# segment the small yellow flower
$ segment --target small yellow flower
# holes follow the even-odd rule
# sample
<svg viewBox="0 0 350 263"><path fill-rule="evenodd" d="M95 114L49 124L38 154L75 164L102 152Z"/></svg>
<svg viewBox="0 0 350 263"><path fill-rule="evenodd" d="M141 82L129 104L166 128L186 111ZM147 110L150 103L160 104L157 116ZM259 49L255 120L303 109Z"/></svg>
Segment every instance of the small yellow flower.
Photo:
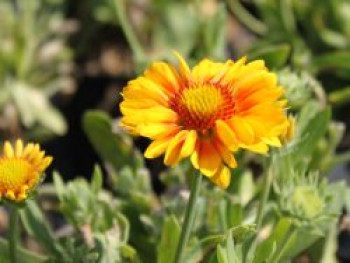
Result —
<svg viewBox="0 0 350 263"><path fill-rule="evenodd" d="M24 148L22 140L17 140L14 148L8 141L5 142L3 150L3 156L0 157L0 197L4 197L13 201L22 201L26 199L29 192L40 182L41 176L45 169L49 166L52 161L52 156L45 156L44 151L40 151L40 146L37 144L29 143Z"/></svg>
<svg viewBox="0 0 350 263"><path fill-rule="evenodd" d="M181 56L177 55L179 59L179 71L167 63L157 62L152 64L143 75L129 82L123 93L124 101L119 105L123 116L120 124L133 134L144 136L153 140L145 152L145 158L155 158L165 153L165 165L175 165L182 159L190 156L193 166L219 186L225 188L230 184L230 169L237 166L233 153L241 148L260 153L267 153L269 146L281 147L280 137L286 129L288 122L285 112L286 101L281 99L284 90L277 83L277 76L267 70L262 59L245 64L245 57L236 62L229 60L225 63L216 63L207 59L203 60L191 70Z"/></svg>

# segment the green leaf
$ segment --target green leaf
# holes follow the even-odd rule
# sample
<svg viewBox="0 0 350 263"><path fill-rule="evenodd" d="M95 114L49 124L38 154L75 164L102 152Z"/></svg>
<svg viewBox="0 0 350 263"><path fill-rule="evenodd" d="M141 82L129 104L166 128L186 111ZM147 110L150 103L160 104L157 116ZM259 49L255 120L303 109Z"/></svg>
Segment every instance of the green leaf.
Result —
<svg viewBox="0 0 350 263"><path fill-rule="evenodd" d="M227 217L228 224L230 227L237 226L241 224L243 220L243 209L241 204L235 204L231 202L228 202L226 212L227 210Z"/></svg>
<svg viewBox="0 0 350 263"><path fill-rule="evenodd" d="M157 262L159 263L163 263L174 262L175 258L176 251L180 235L180 227L177 220L175 216L171 215L165 219L162 229L161 240L157 250Z"/></svg>
<svg viewBox="0 0 350 263"><path fill-rule="evenodd" d="M276 247L276 242L273 240L271 238L260 243L257 247L255 253L254 258L252 263L259 263L268 262L268 260L272 255L275 251Z"/></svg>
<svg viewBox="0 0 350 263"><path fill-rule="evenodd" d="M56 134L61 135L65 134L67 127L65 121L63 117L58 110L53 107L49 100L42 91L35 89L23 83L15 83L11 89L14 101L19 112L21 117L22 123L27 127L31 128L37 123L48 129Z"/></svg>
<svg viewBox="0 0 350 263"><path fill-rule="evenodd" d="M317 56L314 57L312 61L312 68L317 72L325 70L334 69L338 70L341 69L350 70L350 52L348 51L334 51L336 52L332 52Z"/></svg>
<svg viewBox="0 0 350 263"><path fill-rule="evenodd" d="M319 231L314 231L308 227L301 227L295 231L289 238L288 242L285 248L284 247L284 252L282 256L281 254L281 259L293 258L306 249L323 236L323 235L318 232Z"/></svg>
<svg viewBox="0 0 350 263"><path fill-rule="evenodd" d="M21 210L21 218L25 228L29 235L34 237L41 245L47 249L47 251L63 259L65 258L65 253L63 249L59 244L55 238L50 227L47 223L44 216L41 211L37 204L33 201L29 199L25 208Z"/></svg>
<svg viewBox="0 0 350 263"><path fill-rule="evenodd" d="M122 257L127 259L134 263L138 263L141 262L138 257L137 252L134 248L128 245L124 245L120 247L121 251Z"/></svg>
<svg viewBox="0 0 350 263"><path fill-rule="evenodd" d="M18 253L18 257L21 261L19 262L24 263L42 263L47 262L46 258L42 256L25 249L21 248L18 248L17 253ZM0 238L0 262L3 263L11 263L10 261L8 252L9 252L8 244L7 240L5 240L2 238Z"/></svg>
<svg viewBox="0 0 350 263"><path fill-rule="evenodd" d="M249 60L263 59L268 67L270 68L274 68L274 69L283 67L286 63L291 51L291 47L290 46L286 44L281 44L283 45L270 46L263 48L260 49L254 52L254 50L249 56Z"/></svg>
<svg viewBox="0 0 350 263"><path fill-rule="evenodd" d="M61 203L63 200L63 199L65 192L65 186L63 181L59 173L55 171L53 173L53 180L57 195L57 196Z"/></svg>
<svg viewBox="0 0 350 263"><path fill-rule="evenodd" d="M103 181L102 171L99 165L95 165L94 169L93 176L91 183L92 192L97 195L101 190L102 189Z"/></svg>
<svg viewBox="0 0 350 263"><path fill-rule="evenodd" d="M206 55L214 59L221 60L225 59L226 35L227 13L225 5L223 3L219 3L216 13L212 15L208 21L204 21L204 25L202 31L204 35L204 43L206 47Z"/></svg>
<svg viewBox="0 0 350 263"><path fill-rule="evenodd" d="M83 128L93 146L102 159L112 164L117 172L125 166L130 166L135 169L139 168L143 166L143 161L140 154L135 150L134 150L131 139L121 131L113 132L112 127L112 120L106 113L99 111L89 111L84 114L83 121Z"/></svg>
<svg viewBox="0 0 350 263"><path fill-rule="evenodd" d="M217 248L217 258L219 263L241 263L242 261L238 255L236 250L235 247L231 231L229 231L229 233L227 237L226 238L225 246L218 245Z"/></svg>
<svg viewBox="0 0 350 263"><path fill-rule="evenodd" d="M196 43L197 39L195 36L197 36L199 32L201 24L200 25L199 17L194 8L188 3L176 1L176 2L167 3L166 8L158 10L159 16L155 17L157 21L154 29L152 43L153 41L154 50L159 52L165 49L167 53L170 48L175 49L185 56L192 50ZM186 19L178 19L181 17L186 17Z"/></svg>
<svg viewBox="0 0 350 263"><path fill-rule="evenodd" d="M292 224L292 222L290 218L288 218L284 217L279 220L272 233L269 239L273 240L279 246L280 246L287 235L289 231Z"/></svg>
<svg viewBox="0 0 350 263"><path fill-rule="evenodd" d="M245 207L248 203L253 197L255 193L255 187L253 179L253 175L252 175L251 171L249 171L242 174L239 184L239 193L240 200L242 207Z"/></svg>
<svg viewBox="0 0 350 263"><path fill-rule="evenodd" d="M226 243L227 257L229 260L229 262L239 262L235 251L235 248L233 238L231 233L227 238Z"/></svg>
<svg viewBox="0 0 350 263"><path fill-rule="evenodd" d="M216 252L217 254L217 259L219 263L229 263L229 261L227 257L226 249L225 249L220 245L218 245L217 248Z"/></svg>

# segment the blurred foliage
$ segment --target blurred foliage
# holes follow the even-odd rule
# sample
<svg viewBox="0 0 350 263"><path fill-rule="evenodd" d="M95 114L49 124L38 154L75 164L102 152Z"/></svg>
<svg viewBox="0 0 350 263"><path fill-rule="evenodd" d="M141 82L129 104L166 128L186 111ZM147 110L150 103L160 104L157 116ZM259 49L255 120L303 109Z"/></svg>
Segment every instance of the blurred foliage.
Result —
<svg viewBox="0 0 350 263"><path fill-rule="evenodd" d="M63 135L66 131L66 124L63 117L50 101L50 98L67 85L70 80L69 72L71 52L65 45L67 30L63 24L64 20L64 3L60 0L51 1L21 0L14 1L5 0L0 3L0 81L0 106L2 127L13 136L14 134L21 135L22 125L25 129L25 135L31 138L42 138L49 135Z"/></svg>
<svg viewBox="0 0 350 263"><path fill-rule="evenodd" d="M186 58L193 62L205 56L209 56L215 59L224 59L227 12L224 3L217 4L207 0L203 2L199 1L152 0L146 4L136 0L131 1L119 0L106 0L98 1L90 0L89 2L92 12L93 17L99 22L112 24L118 24L122 29L133 53L136 73L142 71L146 65L155 60L174 60L171 51L175 50L179 52ZM186 17L186 19L178 19L182 17Z"/></svg>
<svg viewBox="0 0 350 263"><path fill-rule="evenodd" d="M329 100L334 104L342 104L350 99L347 89L350 73L350 15L350 3L346 0L324 1L313 0L303 1L283 0L279 1L269 0L250 1L226 0L233 13L243 25L253 33L258 35L258 39L244 51L254 58L260 57L266 60L269 67L279 69L288 63L297 71L306 71L318 76L328 74L327 77L333 79L325 86L326 92L332 92L329 96Z"/></svg>

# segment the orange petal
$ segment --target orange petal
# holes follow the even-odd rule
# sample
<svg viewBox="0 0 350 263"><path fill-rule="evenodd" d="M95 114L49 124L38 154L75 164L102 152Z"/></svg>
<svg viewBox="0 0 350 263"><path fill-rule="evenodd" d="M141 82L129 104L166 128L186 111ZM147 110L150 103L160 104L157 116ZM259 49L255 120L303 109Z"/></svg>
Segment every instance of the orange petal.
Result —
<svg viewBox="0 0 350 263"><path fill-rule="evenodd" d="M180 155L183 143L184 143L184 139L185 139L188 132L187 130L181 130L176 136L170 140L168 147L167 147L164 159L164 163L167 165L171 166L177 164L181 159L181 155Z"/></svg>
<svg viewBox="0 0 350 263"><path fill-rule="evenodd" d="M223 160L229 167L233 168L237 167L237 163L233 155L227 147L226 147L218 138L213 140L215 147Z"/></svg>
<svg viewBox="0 0 350 263"><path fill-rule="evenodd" d="M191 160L194 167L200 169L201 173L206 176L210 177L213 176L220 166L222 162L221 157L210 140L206 139L202 139L204 140L197 140L197 143L196 148L192 156L191 155Z"/></svg>

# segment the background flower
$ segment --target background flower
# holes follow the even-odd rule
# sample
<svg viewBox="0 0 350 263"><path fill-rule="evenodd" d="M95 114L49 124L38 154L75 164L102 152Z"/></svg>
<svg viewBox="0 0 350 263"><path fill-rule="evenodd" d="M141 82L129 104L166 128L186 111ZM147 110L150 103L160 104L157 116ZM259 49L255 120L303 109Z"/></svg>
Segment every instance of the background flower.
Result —
<svg viewBox="0 0 350 263"><path fill-rule="evenodd" d="M52 156L45 156L44 151L40 151L40 146L37 144L29 143L24 148L22 140L17 140L14 148L7 140L4 145L3 154L0 158L0 195L14 201L21 201L27 198L28 194L39 182L42 174L52 161Z"/></svg>

